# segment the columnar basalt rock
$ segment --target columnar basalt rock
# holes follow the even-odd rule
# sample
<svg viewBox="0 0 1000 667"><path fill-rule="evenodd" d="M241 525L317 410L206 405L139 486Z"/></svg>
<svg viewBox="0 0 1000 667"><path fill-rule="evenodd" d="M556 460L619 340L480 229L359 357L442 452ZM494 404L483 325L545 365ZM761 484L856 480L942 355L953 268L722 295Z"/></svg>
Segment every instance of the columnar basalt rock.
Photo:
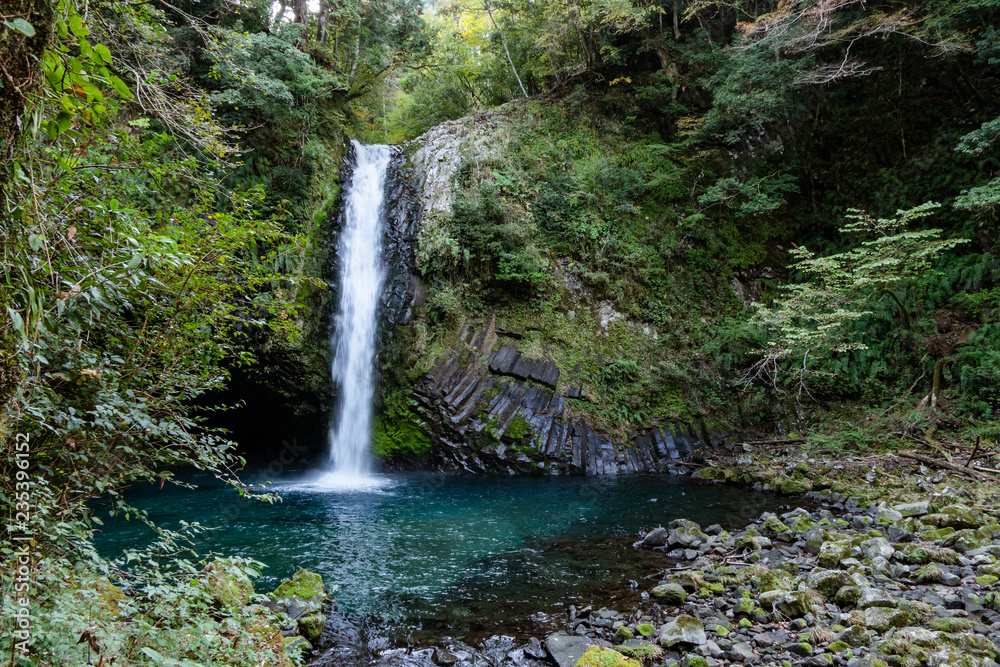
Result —
<svg viewBox="0 0 1000 667"><path fill-rule="evenodd" d="M482 329L471 330L465 325L457 334L464 347L438 359L431 370L417 381L412 397L433 439L432 463L441 469L477 473L610 475L678 470L677 465L706 443L690 425L678 424L650 429L621 442L599 433L581 417L566 414L566 402L574 388L558 392L560 371L552 360L529 358L519 352L514 342L501 343L492 317Z"/></svg>

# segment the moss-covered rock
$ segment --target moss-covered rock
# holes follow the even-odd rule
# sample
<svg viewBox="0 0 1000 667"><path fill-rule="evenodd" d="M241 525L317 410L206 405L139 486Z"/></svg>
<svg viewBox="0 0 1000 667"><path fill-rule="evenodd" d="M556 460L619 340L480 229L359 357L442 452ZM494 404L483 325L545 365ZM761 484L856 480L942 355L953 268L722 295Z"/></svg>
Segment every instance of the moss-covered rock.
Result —
<svg viewBox="0 0 1000 667"><path fill-rule="evenodd" d="M654 635L656 631L655 627L651 624L645 623L636 625L636 631L640 636L648 637Z"/></svg>
<svg viewBox="0 0 1000 667"><path fill-rule="evenodd" d="M940 524L942 527L963 528L978 528L987 522L985 515L981 512L960 504L956 504L943 508L940 513L943 517Z"/></svg>
<svg viewBox="0 0 1000 667"><path fill-rule="evenodd" d="M950 633L964 632L973 628L976 624L973 620L962 618L941 617L932 619L928 623L928 627L934 630Z"/></svg>
<svg viewBox="0 0 1000 667"><path fill-rule="evenodd" d="M659 585L652 589L650 593L654 597L659 599L665 603L675 605L682 604L686 599L688 594L680 584L674 583L668 583Z"/></svg>
<svg viewBox="0 0 1000 667"><path fill-rule="evenodd" d="M623 644L614 648L614 650L627 657L649 663L657 661L664 655L664 650L655 644L649 642L638 640L631 640Z"/></svg>
<svg viewBox="0 0 1000 667"><path fill-rule="evenodd" d="M224 558L217 558L206 565L199 576L198 581L199 586L215 600L217 604L228 608L246 605L250 600L253 590L253 585L248 575L232 559Z"/></svg>
<svg viewBox="0 0 1000 667"><path fill-rule="evenodd" d="M274 599L290 597L308 600L326 597L326 591L321 576L318 574L301 568L290 578L286 580L275 589L271 595Z"/></svg>
<svg viewBox="0 0 1000 667"><path fill-rule="evenodd" d="M313 613L304 616L299 619L298 625L301 635L310 640L315 640L319 638L322 632L326 620L325 616L320 613Z"/></svg>
<svg viewBox="0 0 1000 667"><path fill-rule="evenodd" d="M824 542L817 557L817 564L821 567L827 569L834 569L838 567L841 561L850 557L851 553L851 542L844 540L829 540Z"/></svg>
<svg viewBox="0 0 1000 667"><path fill-rule="evenodd" d="M707 639L703 623L700 619L690 616L682 615L661 627L659 633L659 643L667 649L677 644L703 645Z"/></svg>
<svg viewBox="0 0 1000 667"><path fill-rule="evenodd" d="M776 516L770 513L762 524L762 530L777 533L784 533L789 531L789 528Z"/></svg>
<svg viewBox="0 0 1000 667"><path fill-rule="evenodd" d="M838 640L856 648L870 645L873 637L873 634L863 626L859 624L855 624L845 630L839 635Z"/></svg>
<svg viewBox="0 0 1000 667"><path fill-rule="evenodd" d="M312 645L306 638L299 636L283 637L286 652L292 656L299 656L303 657L312 651Z"/></svg>
<svg viewBox="0 0 1000 667"><path fill-rule="evenodd" d="M641 667L640 663L634 660L627 658L617 651L597 646L589 646L575 666L576 667Z"/></svg>
<svg viewBox="0 0 1000 667"><path fill-rule="evenodd" d="M788 618L800 618L810 613L813 605L813 596L819 594L806 590L804 591L771 591L761 594L759 599L761 606L765 609L775 609L782 615Z"/></svg>
<svg viewBox="0 0 1000 667"><path fill-rule="evenodd" d="M817 590L829 599L833 599L841 588L852 584L852 580L847 573L841 570L834 570L816 569L809 573L807 580L807 585L811 588Z"/></svg>
<svg viewBox="0 0 1000 667"><path fill-rule="evenodd" d="M904 610L875 607L852 613L852 622L856 622L877 632L884 632L892 628L906 627L913 624L916 620L911 613Z"/></svg>

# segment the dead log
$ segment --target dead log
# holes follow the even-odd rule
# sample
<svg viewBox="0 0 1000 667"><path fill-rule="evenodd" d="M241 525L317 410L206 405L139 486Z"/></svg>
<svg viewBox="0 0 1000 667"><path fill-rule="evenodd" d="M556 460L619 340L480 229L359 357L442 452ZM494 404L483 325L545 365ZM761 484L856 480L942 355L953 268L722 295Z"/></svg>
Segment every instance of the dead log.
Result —
<svg viewBox="0 0 1000 667"><path fill-rule="evenodd" d="M898 456L911 459L939 468L944 469L967 476L972 479L979 481L995 481L990 476L979 472L973 469L960 466L941 460L907 451L900 451Z"/></svg>

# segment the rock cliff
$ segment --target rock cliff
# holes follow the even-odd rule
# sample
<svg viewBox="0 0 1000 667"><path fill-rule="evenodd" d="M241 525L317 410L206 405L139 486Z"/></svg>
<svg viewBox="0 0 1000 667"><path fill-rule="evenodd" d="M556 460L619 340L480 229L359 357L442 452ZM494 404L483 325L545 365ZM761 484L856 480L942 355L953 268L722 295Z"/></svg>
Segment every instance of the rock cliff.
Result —
<svg viewBox="0 0 1000 667"><path fill-rule="evenodd" d="M688 424L659 425L625 439L614 439L596 432L582 417L574 416L566 401L580 394L580 387L569 385L561 393L556 390L560 371L551 360L523 358L512 342L501 343L492 317L483 329L470 332L466 326L458 334L464 345L437 360L431 371L420 378L412 392L418 411L432 437L431 462L440 469L475 473L616 475L670 471L699 448L713 445L710 438Z"/></svg>

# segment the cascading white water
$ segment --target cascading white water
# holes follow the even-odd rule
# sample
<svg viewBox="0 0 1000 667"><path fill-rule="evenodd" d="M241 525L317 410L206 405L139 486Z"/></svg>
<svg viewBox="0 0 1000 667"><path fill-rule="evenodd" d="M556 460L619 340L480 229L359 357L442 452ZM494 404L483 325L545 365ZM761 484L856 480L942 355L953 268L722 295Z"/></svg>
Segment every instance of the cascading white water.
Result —
<svg viewBox="0 0 1000 667"><path fill-rule="evenodd" d="M339 396L334 408L329 435L329 471L326 481L349 486L364 482L371 470L372 458L370 450L372 405L374 385L377 310L383 278L381 250L385 209L384 193L387 169L392 155L392 148L380 145L367 146L353 141L356 165L345 193L345 216L340 238L340 298L332 341L334 353L332 372Z"/></svg>

